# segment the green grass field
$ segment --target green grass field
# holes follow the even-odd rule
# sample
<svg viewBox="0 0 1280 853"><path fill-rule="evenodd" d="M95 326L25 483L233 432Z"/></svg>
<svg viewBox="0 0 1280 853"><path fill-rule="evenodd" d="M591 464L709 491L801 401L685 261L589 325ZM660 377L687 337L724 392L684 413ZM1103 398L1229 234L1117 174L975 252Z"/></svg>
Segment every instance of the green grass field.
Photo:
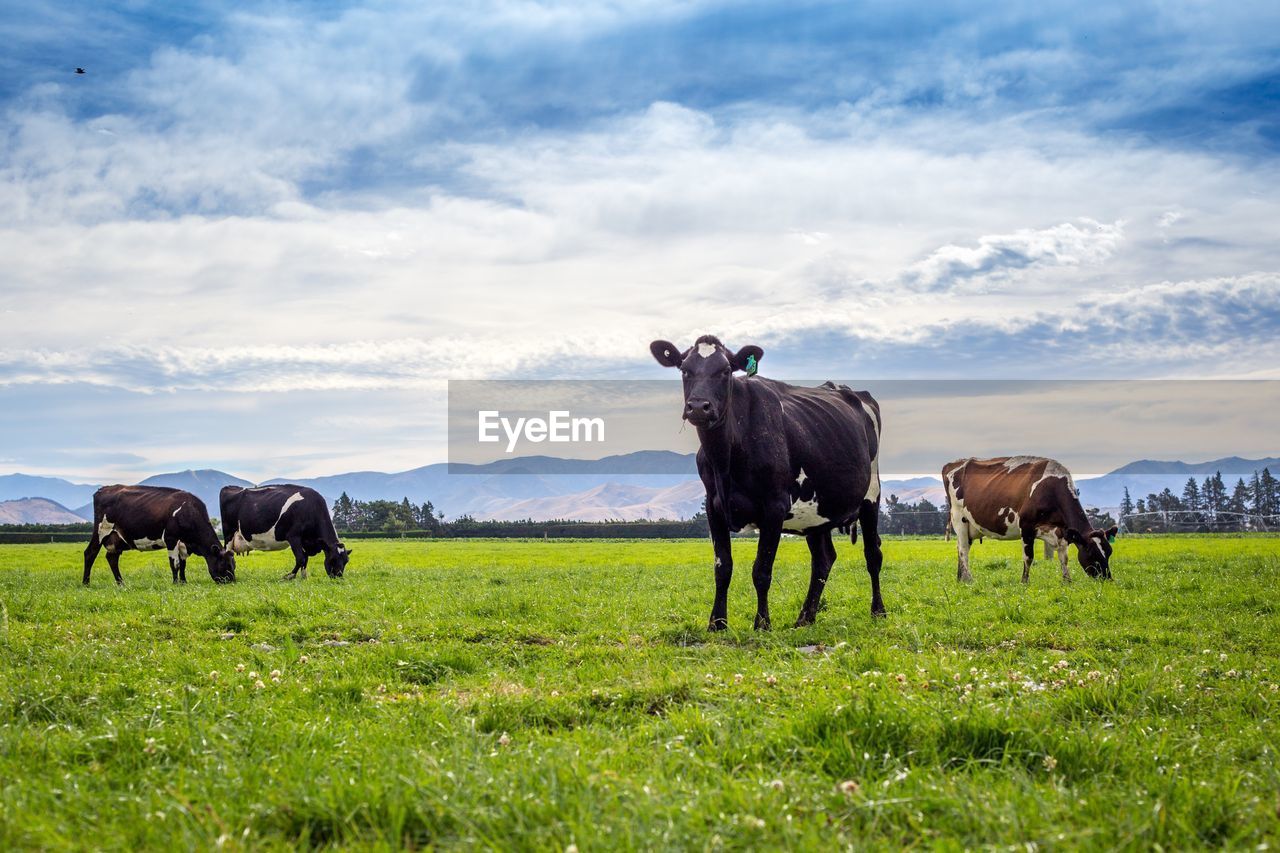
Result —
<svg viewBox="0 0 1280 853"><path fill-rule="evenodd" d="M536 850L876 846L1249 847L1280 844L1280 769L1276 720L1280 707L1280 538L1134 538L1119 540L1112 583L1061 583L1052 564L1038 561L1025 588L1017 543L975 546L973 586L956 585L954 542L885 540L886 620L871 620L861 550L843 543L817 626L753 634L752 541L738 542L728 633L704 633L712 592L711 545L698 541L359 541L345 580L331 582L317 564L308 582L282 582L288 553L244 557L236 586L215 587L199 559L191 561L188 586L173 588L163 554L125 554L121 590L100 561L91 588L80 587L81 546L0 546L0 849L477 846ZM779 555L772 605L775 625L793 621L809 578L804 541L788 540Z"/></svg>

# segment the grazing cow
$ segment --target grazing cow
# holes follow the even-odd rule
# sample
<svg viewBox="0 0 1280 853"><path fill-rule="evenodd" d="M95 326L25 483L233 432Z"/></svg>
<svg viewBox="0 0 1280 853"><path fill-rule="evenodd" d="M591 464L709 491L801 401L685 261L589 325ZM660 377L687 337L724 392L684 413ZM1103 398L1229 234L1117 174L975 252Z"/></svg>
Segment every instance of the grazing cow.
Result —
<svg viewBox="0 0 1280 853"><path fill-rule="evenodd" d="M352 553L338 539L325 499L312 488L283 484L251 488L227 486L220 490L220 506L224 540L233 553L243 554L253 550L275 551L290 548L295 558L295 568L284 577L291 580L300 573L306 580L308 558L324 552L324 568L331 578L341 577Z"/></svg>
<svg viewBox="0 0 1280 853"><path fill-rule="evenodd" d="M879 406L870 395L828 382L818 388L796 387L754 375L763 350L751 345L734 352L708 334L683 351L667 341L654 341L649 349L660 364L682 370L684 399L683 418L696 427L700 442L696 465L706 491L707 514L714 549L716 590L708 630L727 628L727 594L732 574L731 533L753 524L760 533L752 575L757 594L756 630L771 628L768 599L775 557L782 532L805 535L811 554L811 580L795 626L811 625L820 609L823 590L836 555L830 532L837 527L856 543L858 522L862 524L867 568L872 585L871 611L876 617L885 614L878 580L883 558L877 529L880 493L878 460L881 426Z"/></svg>
<svg viewBox="0 0 1280 853"><path fill-rule="evenodd" d="M120 552L128 550L151 551L163 548L168 550L174 583L186 583L185 571L187 555L192 554L206 559L210 575L215 582L227 583L235 581L234 555L220 544L204 503L191 493L179 489L159 487L114 485L98 488L93 497L93 530L91 540L84 553L83 584L89 584L91 568L100 550L105 548L107 561L118 585L123 583L118 564Z"/></svg>
<svg viewBox="0 0 1280 853"><path fill-rule="evenodd" d="M975 539L1021 540L1023 544L1023 583L1029 582L1029 572L1034 554L1034 541L1038 538L1044 541L1046 558L1056 549L1064 581L1069 581L1068 544L1075 544L1082 569L1092 578L1111 579L1109 563L1117 527L1103 531L1092 527L1082 507L1070 472L1057 461L1043 457L1015 456L989 459L970 458L953 461L942 468L942 477L950 509L950 523L958 542L958 581L972 582L969 566L970 543Z"/></svg>

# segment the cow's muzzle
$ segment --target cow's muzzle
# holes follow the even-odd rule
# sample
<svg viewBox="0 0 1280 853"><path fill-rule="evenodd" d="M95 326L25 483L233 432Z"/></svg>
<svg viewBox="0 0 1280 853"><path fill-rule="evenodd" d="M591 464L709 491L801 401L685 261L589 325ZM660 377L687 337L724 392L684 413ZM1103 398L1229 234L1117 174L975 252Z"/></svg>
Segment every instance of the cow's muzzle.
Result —
<svg viewBox="0 0 1280 853"><path fill-rule="evenodd" d="M717 425L719 421L719 413L711 402L706 400L692 398L686 400L683 418L697 427L711 427Z"/></svg>

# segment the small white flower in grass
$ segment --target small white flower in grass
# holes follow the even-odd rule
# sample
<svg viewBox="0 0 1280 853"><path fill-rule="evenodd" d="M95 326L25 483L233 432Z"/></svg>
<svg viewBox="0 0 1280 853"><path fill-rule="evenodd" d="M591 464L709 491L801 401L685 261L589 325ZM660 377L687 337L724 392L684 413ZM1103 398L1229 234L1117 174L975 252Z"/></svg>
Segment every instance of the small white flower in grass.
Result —
<svg viewBox="0 0 1280 853"><path fill-rule="evenodd" d="M270 674L271 679L278 679L282 676L282 672L278 669L273 669Z"/></svg>
<svg viewBox="0 0 1280 853"><path fill-rule="evenodd" d="M264 682L260 679L257 679L254 683L255 689L264 689L266 686Z"/></svg>
<svg viewBox="0 0 1280 853"><path fill-rule="evenodd" d="M856 794L860 789L860 785L856 780L843 780L838 786L840 791L845 794L848 795Z"/></svg>
<svg viewBox="0 0 1280 853"><path fill-rule="evenodd" d="M250 671L247 676L247 677L251 679L256 679L260 677L257 671Z"/></svg>
<svg viewBox="0 0 1280 853"><path fill-rule="evenodd" d="M157 751L157 743L155 738L147 738L142 751L147 754L155 754Z"/></svg>
<svg viewBox="0 0 1280 853"><path fill-rule="evenodd" d="M1163 668L1164 673L1165 672L1172 672L1174 667L1170 664L1166 664Z"/></svg>
<svg viewBox="0 0 1280 853"><path fill-rule="evenodd" d="M1046 754L1044 757L1042 762L1044 767L1047 771L1052 772L1056 767L1058 763L1056 758L1051 755Z"/></svg>
<svg viewBox="0 0 1280 853"><path fill-rule="evenodd" d="M304 654L299 657L299 663L306 664L309 660L309 655Z"/></svg>
<svg viewBox="0 0 1280 853"><path fill-rule="evenodd" d="M1223 653L1219 654L1219 660L1221 661L1225 661L1228 659L1228 655L1226 653Z"/></svg>
<svg viewBox="0 0 1280 853"><path fill-rule="evenodd" d="M510 745L512 740L508 733L504 731L499 737L497 741L499 745L504 747Z"/></svg>
<svg viewBox="0 0 1280 853"><path fill-rule="evenodd" d="M735 683L741 683L744 679L744 675L740 673L736 673L732 676Z"/></svg>
<svg viewBox="0 0 1280 853"><path fill-rule="evenodd" d="M235 670L238 672L244 672L246 668L243 663L236 664Z"/></svg>
<svg viewBox="0 0 1280 853"><path fill-rule="evenodd" d="M780 791L785 788L785 784L783 780L779 779L774 779L768 783L769 787L775 790Z"/></svg>
<svg viewBox="0 0 1280 853"><path fill-rule="evenodd" d="M215 681L219 678L219 673L217 670L213 670L208 674L209 679Z"/></svg>
<svg viewBox="0 0 1280 853"><path fill-rule="evenodd" d="M579 853L579 849L576 844L571 843L566 846L564 853Z"/></svg>
<svg viewBox="0 0 1280 853"><path fill-rule="evenodd" d="M778 680L774 675L768 675L765 679L765 683L769 685L776 685Z"/></svg>
<svg viewBox="0 0 1280 853"><path fill-rule="evenodd" d="M762 819L754 816L748 815L743 820L744 825L750 828L759 829L764 829L767 823Z"/></svg>
<svg viewBox="0 0 1280 853"><path fill-rule="evenodd" d="M1231 678L1235 678L1238 676L1238 672L1234 669L1230 669L1225 673L1226 677Z"/></svg>

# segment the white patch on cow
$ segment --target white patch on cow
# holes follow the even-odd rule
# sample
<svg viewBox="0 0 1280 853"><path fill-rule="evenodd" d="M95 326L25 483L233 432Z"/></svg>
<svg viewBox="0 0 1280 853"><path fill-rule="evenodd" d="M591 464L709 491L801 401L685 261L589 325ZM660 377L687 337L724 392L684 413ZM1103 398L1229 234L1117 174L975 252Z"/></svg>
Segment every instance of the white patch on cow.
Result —
<svg viewBox="0 0 1280 853"><path fill-rule="evenodd" d="M712 344L704 342L698 344L698 353L700 357L707 358L713 355L717 352L717 348Z"/></svg>
<svg viewBox="0 0 1280 853"><path fill-rule="evenodd" d="M141 537L132 542L133 547L139 551L148 551L159 550L165 548L163 537L152 539Z"/></svg>
<svg viewBox="0 0 1280 853"><path fill-rule="evenodd" d="M285 502L275 522L269 530L253 534L246 542L239 528L233 538L233 543L238 541L247 545L241 553L251 550L272 551L282 550L289 547L289 542L278 540L275 535L275 531L284 515L293 504L303 500L303 496L301 492L292 494Z"/></svg>
<svg viewBox="0 0 1280 853"><path fill-rule="evenodd" d="M169 554L171 561L175 563L183 561L187 559L189 552L183 541L179 540L173 549L170 549Z"/></svg>
<svg viewBox="0 0 1280 853"><path fill-rule="evenodd" d="M185 503L174 510L174 511L171 515L171 517L176 517L176 515L185 507Z"/></svg>
<svg viewBox="0 0 1280 853"><path fill-rule="evenodd" d="M878 457L878 449L876 455L872 457L870 469L870 479L867 492L863 499L867 501L874 502L879 500L881 488Z"/></svg>
<svg viewBox="0 0 1280 853"><path fill-rule="evenodd" d="M796 480L797 484L802 486L807 478L807 476L803 470L802 467Z"/></svg>
<svg viewBox="0 0 1280 853"><path fill-rule="evenodd" d="M783 529L792 532L804 532L812 528L826 524L830 521L818 512L818 503L815 495L815 500L798 500L793 502L790 510L791 516L783 522Z"/></svg>
<svg viewBox="0 0 1280 853"><path fill-rule="evenodd" d="M114 523L110 522L105 515L104 515L98 526L98 532L99 540L101 541L107 538L115 529Z"/></svg>
<svg viewBox="0 0 1280 853"><path fill-rule="evenodd" d="M1064 480L1071 493L1078 498L1079 492L1075 485L1071 474L1065 467L1056 461L1049 459L1040 478L1032 484L1028 491L1028 495L1033 494L1036 488L1042 483L1052 478L1060 478ZM1013 457L1019 459L1029 460L1028 465L1042 460L1034 457ZM1007 468L1010 463L1006 463Z"/></svg>
<svg viewBox="0 0 1280 853"><path fill-rule="evenodd" d="M867 492L863 499L874 503L879 500L881 492L878 455L880 446L880 422L875 413L864 404L861 398L855 397L864 414L871 422L877 438L877 450L871 460L870 471L870 479Z"/></svg>
<svg viewBox="0 0 1280 853"><path fill-rule="evenodd" d="M999 512L999 517L1006 522L1006 530L1004 536L996 537L1004 540L1021 539L1022 533L1021 528L1020 515L1011 507L1002 507ZM1012 517L1011 521L1008 519Z"/></svg>

